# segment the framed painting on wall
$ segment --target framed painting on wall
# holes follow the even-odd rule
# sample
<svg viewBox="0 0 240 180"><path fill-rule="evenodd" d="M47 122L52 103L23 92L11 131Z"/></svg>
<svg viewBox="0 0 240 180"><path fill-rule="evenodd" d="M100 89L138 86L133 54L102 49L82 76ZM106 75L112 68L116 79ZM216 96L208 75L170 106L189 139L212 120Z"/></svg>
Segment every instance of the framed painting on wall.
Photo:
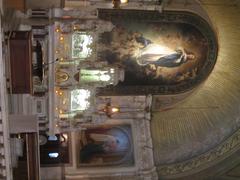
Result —
<svg viewBox="0 0 240 180"><path fill-rule="evenodd" d="M134 165L134 152L131 124L124 124L122 125L107 125L88 128L86 130L82 130L79 134L79 140L78 138L79 143L78 150L78 163L79 167L90 166L109 166L107 165L116 166L130 166Z"/></svg>

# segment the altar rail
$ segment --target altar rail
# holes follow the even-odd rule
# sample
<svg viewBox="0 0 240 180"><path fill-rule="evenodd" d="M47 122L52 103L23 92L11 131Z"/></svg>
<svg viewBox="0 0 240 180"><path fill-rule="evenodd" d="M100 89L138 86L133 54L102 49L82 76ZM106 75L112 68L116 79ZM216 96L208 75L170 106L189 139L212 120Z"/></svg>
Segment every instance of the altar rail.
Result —
<svg viewBox="0 0 240 180"><path fill-rule="evenodd" d="M0 43L0 179L5 180L11 180L12 178L12 172L10 158L10 144L9 133L8 114L7 101L6 96L7 98L6 85L5 65L4 61L5 57L5 55L3 50L3 46L2 41ZM2 35L1 18L0 20L0 39L2 40L3 39Z"/></svg>

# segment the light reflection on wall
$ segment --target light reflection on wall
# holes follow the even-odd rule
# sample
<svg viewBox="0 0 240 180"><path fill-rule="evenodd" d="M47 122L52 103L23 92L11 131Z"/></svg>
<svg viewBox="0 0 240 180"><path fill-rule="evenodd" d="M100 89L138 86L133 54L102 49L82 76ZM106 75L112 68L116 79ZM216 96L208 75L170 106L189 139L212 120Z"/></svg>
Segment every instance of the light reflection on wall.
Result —
<svg viewBox="0 0 240 180"><path fill-rule="evenodd" d="M139 57L145 55L153 55L157 56L158 55L160 56L170 54L174 52L175 52L175 51L165 46L164 46L157 44L151 44L146 47L140 50L138 50L137 54L136 52L138 58Z"/></svg>
<svg viewBox="0 0 240 180"><path fill-rule="evenodd" d="M142 54L168 54L173 52L173 50L165 46L164 46L157 44L152 44L148 45L145 49L144 47L144 51L142 51Z"/></svg>
<svg viewBox="0 0 240 180"><path fill-rule="evenodd" d="M54 136L49 136L48 139L48 141L57 141L58 140L57 136L53 135Z"/></svg>
<svg viewBox="0 0 240 180"><path fill-rule="evenodd" d="M57 158L59 155L59 153L53 152L54 153L50 153L47 155L51 158Z"/></svg>

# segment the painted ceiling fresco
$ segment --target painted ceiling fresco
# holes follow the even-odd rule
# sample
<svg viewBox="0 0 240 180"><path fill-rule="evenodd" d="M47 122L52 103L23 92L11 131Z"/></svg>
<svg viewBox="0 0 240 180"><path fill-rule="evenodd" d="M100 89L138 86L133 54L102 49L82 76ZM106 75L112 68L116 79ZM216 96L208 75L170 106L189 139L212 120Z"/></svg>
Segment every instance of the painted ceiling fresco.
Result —
<svg viewBox="0 0 240 180"><path fill-rule="evenodd" d="M136 86L143 90L139 93L151 93L155 94L168 93L172 94L186 91L193 88L205 79L210 73L215 63L217 51L217 43L214 35L207 23L200 18L191 14L179 13L171 13L159 14L158 12L138 11L116 11L100 10L99 17L111 21L116 27L110 32L106 32L102 34L99 40L100 49L98 55L99 59L108 61L108 63L125 68L125 79L116 87L110 87L106 91L112 91L124 93L132 93L136 94Z"/></svg>

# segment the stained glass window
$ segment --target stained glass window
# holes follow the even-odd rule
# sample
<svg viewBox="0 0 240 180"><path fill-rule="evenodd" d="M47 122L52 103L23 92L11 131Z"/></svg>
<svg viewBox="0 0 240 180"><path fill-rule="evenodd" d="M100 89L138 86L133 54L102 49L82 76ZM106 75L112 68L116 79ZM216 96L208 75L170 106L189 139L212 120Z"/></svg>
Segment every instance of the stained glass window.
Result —
<svg viewBox="0 0 240 180"><path fill-rule="evenodd" d="M92 52L91 45L93 41L93 39L91 35L88 35L84 33L79 32L72 34L72 58L77 58L84 59L90 56Z"/></svg>
<svg viewBox="0 0 240 180"><path fill-rule="evenodd" d="M73 111L82 110L86 110L90 105L89 99L91 94L89 90L83 89L77 89L72 91L71 92L71 110Z"/></svg>
<svg viewBox="0 0 240 180"><path fill-rule="evenodd" d="M80 79L81 77L80 81L83 82L93 82L106 81L110 81L111 78L109 74L108 75L108 71L100 70L93 70L85 69L81 69L80 72Z"/></svg>

